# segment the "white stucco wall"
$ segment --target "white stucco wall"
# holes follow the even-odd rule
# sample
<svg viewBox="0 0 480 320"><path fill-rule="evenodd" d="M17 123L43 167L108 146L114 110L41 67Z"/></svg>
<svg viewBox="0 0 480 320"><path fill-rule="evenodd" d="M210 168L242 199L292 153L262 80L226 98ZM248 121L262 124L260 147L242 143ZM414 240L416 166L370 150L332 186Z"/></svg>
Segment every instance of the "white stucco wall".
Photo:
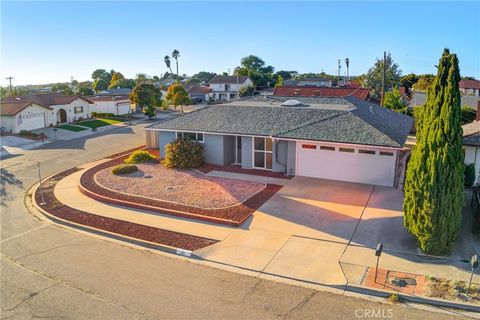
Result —
<svg viewBox="0 0 480 320"><path fill-rule="evenodd" d="M33 104L32 105L23 110L15 116L1 116L1 127L4 127L5 132L18 133L22 130L28 130L28 131L45 127L46 123L45 119L50 111L43 107Z"/></svg>
<svg viewBox="0 0 480 320"><path fill-rule="evenodd" d="M126 100L120 100L116 101L95 101L91 106L91 112L104 113L112 113L116 115L121 115L125 114L130 113L132 107L131 106L130 101Z"/></svg>
<svg viewBox="0 0 480 320"><path fill-rule="evenodd" d="M89 103L81 98L77 98L69 104L63 105L54 105L50 106L53 110L48 113L47 122L47 126L53 125L57 125L57 114L58 110L63 109L66 111L67 118L67 122L71 122L80 118L86 119L90 117L91 112L91 108ZM79 113L74 112L75 107L79 107L83 105L83 112Z"/></svg>
<svg viewBox="0 0 480 320"><path fill-rule="evenodd" d="M480 148L472 146L465 146L465 161L464 159L465 164L470 164L474 163L475 165L475 170L476 174L475 183L479 182L480 162Z"/></svg>

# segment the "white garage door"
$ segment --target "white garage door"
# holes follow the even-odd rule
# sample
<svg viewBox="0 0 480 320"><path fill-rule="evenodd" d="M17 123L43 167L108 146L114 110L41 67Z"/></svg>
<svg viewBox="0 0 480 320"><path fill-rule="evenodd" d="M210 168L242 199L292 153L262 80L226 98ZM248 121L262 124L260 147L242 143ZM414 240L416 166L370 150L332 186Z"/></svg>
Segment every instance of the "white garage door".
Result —
<svg viewBox="0 0 480 320"><path fill-rule="evenodd" d="M369 184L387 186L394 186L396 162L396 151L362 148L330 146L321 144L297 142L297 175L336 180Z"/></svg>
<svg viewBox="0 0 480 320"><path fill-rule="evenodd" d="M31 114L24 114L20 116L17 120L17 127L18 131L23 130L32 130L41 128L45 127L44 114L45 113L35 113Z"/></svg>

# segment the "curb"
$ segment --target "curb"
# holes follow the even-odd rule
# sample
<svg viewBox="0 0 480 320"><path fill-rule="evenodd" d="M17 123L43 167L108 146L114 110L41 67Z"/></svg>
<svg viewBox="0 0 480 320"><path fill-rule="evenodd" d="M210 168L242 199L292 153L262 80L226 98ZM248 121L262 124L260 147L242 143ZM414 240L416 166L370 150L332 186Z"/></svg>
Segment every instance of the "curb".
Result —
<svg viewBox="0 0 480 320"><path fill-rule="evenodd" d="M36 192L39 186L38 182L31 189L31 201L34 207L43 217L56 224L67 228L92 234L98 236L110 239L127 243L133 245L142 247L147 249L151 249L187 257L192 257L192 251L163 244L159 244L111 232L93 227L87 226L66 220L55 216L49 213L45 210L36 202L35 197Z"/></svg>

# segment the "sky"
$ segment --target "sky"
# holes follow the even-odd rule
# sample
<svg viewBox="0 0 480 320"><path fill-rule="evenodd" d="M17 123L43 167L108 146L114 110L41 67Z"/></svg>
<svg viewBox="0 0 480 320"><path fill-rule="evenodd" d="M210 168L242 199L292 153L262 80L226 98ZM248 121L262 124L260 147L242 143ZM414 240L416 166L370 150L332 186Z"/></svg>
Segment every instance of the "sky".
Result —
<svg viewBox="0 0 480 320"><path fill-rule="evenodd" d="M18 2L1 1L1 71L0 86L8 85L5 77L12 76L14 85L66 82L73 78L79 81L89 80L93 70L99 68L119 71L127 77L133 77L138 73L159 76L167 71L163 57L176 49L180 51L179 73L191 75L199 71L222 72L233 71L243 57L252 54L259 56L276 70L294 70L300 72L325 72L336 75L338 58L342 60L342 75L345 71L344 58L350 58L350 75L364 74L385 51L390 52L404 74L412 72L419 74L435 72L435 67L445 46L458 55L462 76L480 77L480 2L445 2L253 2L154 2L114 2Z"/></svg>

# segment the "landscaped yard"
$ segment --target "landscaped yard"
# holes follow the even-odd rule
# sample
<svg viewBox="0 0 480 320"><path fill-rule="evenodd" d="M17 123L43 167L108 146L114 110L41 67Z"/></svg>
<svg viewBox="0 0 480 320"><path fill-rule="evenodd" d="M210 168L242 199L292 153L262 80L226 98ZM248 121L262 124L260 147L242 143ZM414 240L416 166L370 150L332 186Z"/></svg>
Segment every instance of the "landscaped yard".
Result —
<svg viewBox="0 0 480 320"><path fill-rule="evenodd" d="M100 119L87 120L79 122L78 125L84 126L87 127L92 128L92 129L100 127L115 124L123 122L120 120L115 119L111 118L98 118Z"/></svg>
<svg viewBox="0 0 480 320"><path fill-rule="evenodd" d="M193 170L184 170L168 169L159 164L138 164L139 172L122 175L115 175L111 173L111 168L106 168L100 171L95 175L95 179L98 184L109 189L128 194L200 208L211 209L225 208L239 204L266 188L264 184L233 179L210 177L201 174Z"/></svg>
<svg viewBox="0 0 480 320"><path fill-rule="evenodd" d="M77 132L86 130L88 129L72 125L67 124L61 125L60 125L56 127L58 128L71 131Z"/></svg>

